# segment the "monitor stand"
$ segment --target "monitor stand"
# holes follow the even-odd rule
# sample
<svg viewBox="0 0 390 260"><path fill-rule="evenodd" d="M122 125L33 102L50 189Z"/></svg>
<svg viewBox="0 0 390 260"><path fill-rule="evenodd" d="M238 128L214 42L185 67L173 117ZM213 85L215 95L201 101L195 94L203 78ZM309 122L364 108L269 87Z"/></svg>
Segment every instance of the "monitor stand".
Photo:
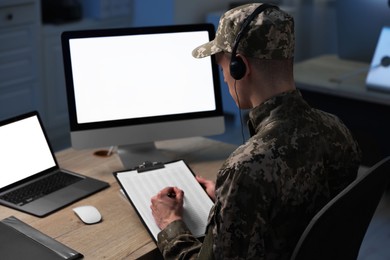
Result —
<svg viewBox="0 0 390 260"><path fill-rule="evenodd" d="M146 161L155 162L165 162L173 160L175 156L170 155L168 151L164 151L163 149L158 149L153 141L149 143L145 143L132 145L128 145L118 146L117 152L120 158L125 169L131 169L140 165Z"/></svg>

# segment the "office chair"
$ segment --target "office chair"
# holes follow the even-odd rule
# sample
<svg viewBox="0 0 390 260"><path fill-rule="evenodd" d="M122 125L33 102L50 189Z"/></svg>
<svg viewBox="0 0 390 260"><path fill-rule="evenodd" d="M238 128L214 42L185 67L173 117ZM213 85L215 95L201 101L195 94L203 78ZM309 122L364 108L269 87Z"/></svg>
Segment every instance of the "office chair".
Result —
<svg viewBox="0 0 390 260"><path fill-rule="evenodd" d="M377 163L360 176L323 207L313 218L304 231L297 244L292 255L291 260L322 259L331 259L356 260L358 256L361 244L371 220L386 188L390 178L390 156Z"/></svg>

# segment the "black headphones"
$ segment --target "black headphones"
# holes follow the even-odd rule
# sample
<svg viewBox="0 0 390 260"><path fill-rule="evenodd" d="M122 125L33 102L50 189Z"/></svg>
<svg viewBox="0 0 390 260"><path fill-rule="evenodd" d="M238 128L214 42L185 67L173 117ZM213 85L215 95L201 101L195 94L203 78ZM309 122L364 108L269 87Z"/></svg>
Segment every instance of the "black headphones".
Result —
<svg viewBox="0 0 390 260"><path fill-rule="evenodd" d="M243 34L246 32L251 21L258 15L265 10L269 8L274 8L279 9L277 6L269 4L262 4L255 9L252 14L247 17L244 21L239 32L236 37L234 43L231 56L230 67L230 73L232 77L236 80L240 80L245 74L246 70L246 67L243 61L240 57L237 57L237 52L238 46Z"/></svg>

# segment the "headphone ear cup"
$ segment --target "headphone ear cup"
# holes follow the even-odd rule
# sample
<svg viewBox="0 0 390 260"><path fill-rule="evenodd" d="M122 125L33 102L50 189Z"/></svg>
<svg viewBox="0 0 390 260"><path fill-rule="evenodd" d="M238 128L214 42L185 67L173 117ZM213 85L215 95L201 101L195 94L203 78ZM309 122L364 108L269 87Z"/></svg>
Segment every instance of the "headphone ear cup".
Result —
<svg viewBox="0 0 390 260"><path fill-rule="evenodd" d="M230 67L230 73L232 77L236 80L240 80L244 76L246 71L246 67L241 57L238 57L236 56L231 58Z"/></svg>

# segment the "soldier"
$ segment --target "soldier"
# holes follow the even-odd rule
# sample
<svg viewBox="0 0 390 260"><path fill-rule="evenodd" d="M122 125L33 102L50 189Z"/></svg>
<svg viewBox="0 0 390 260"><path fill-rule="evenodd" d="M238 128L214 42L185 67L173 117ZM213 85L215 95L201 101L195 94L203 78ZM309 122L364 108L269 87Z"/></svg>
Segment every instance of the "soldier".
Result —
<svg viewBox="0 0 390 260"><path fill-rule="evenodd" d="M250 109L249 117L250 139L235 150L222 166L217 175L216 183L198 177L198 181L203 184L215 203L209 215L206 237L202 243L192 236L182 220L183 194L179 187L167 187L151 199L151 210L157 224L162 229L158 236L158 246L165 259L289 259L302 232L316 212L320 209L332 198L356 178L361 156L360 149L348 129L336 116L310 107L303 99L299 91L295 88L293 75L294 33L294 22L292 17L277 7L264 4L246 4L228 11L221 17L215 39L193 50L193 56L197 58L214 55L222 70L231 95L240 109ZM168 197L169 192L177 195Z"/></svg>

